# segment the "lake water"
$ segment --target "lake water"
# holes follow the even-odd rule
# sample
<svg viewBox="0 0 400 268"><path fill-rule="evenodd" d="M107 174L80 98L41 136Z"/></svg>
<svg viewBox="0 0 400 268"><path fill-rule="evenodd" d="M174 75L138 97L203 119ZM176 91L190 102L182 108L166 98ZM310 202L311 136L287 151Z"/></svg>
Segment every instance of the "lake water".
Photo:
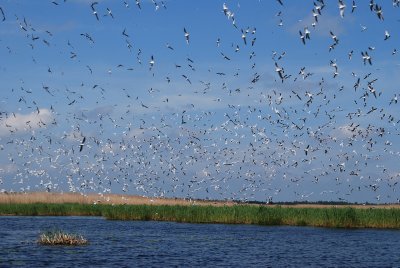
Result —
<svg viewBox="0 0 400 268"><path fill-rule="evenodd" d="M400 230L357 229L353 230L303 227L206 224L191 224L168 222L111 221L96 217L0 217L0 267L41 267L45 266L58 267L172 267L216 267L220 266L231 267L375 267L400 267ZM81 234L91 242L86 246L43 246L36 243L40 232L55 229Z"/></svg>

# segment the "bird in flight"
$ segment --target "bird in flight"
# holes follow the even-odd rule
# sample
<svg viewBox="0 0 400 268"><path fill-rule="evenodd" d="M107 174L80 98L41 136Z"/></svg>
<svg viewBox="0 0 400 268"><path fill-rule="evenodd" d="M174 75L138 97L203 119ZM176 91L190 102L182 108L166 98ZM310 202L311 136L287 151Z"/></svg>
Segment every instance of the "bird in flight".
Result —
<svg viewBox="0 0 400 268"><path fill-rule="evenodd" d="M389 39L390 37L390 35L388 31L386 29L385 31L385 35L384 39L385 41Z"/></svg>
<svg viewBox="0 0 400 268"><path fill-rule="evenodd" d="M224 54L225 53L220 52L223 58L227 60L229 60L231 59Z"/></svg>
<svg viewBox="0 0 400 268"><path fill-rule="evenodd" d="M154 57L155 56L151 55L151 58L149 62L150 66L150 71L152 69L155 63Z"/></svg>
<svg viewBox="0 0 400 268"><path fill-rule="evenodd" d="M339 43L339 40L335 34L331 31L330 32L331 37L334 41L334 43L335 45Z"/></svg>
<svg viewBox="0 0 400 268"><path fill-rule="evenodd" d="M365 66L367 62L371 65L372 65L372 61L370 56L369 56L367 51L363 52L361 52L361 53L364 63Z"/></svg>
<svg viewBox="0 0 400 268"><path fill-rule="evenodd" d="M114 20L114 17L111 10L108 8L107 9L107 14L113 18Z"/></svg>
<svg viewBox="0 0 400 268"><path fill-rule="evenodd" d="M125 37L129 37L129 36L126 32L126 28L125 28L122 33L122 35L127 36Z"/></svg>
<svg viewBox="0 0 400 268"><path fill-rule="evenodd" d="M98 2L94 2L91 4L91 8L93 12L93 15L95 15L97 20L99 20L98 14L96 10L95 11L95 6L96 4L97 6Z"/></svg>
<svg viewBox="0 0 400 268"><path fill-rule="evenodd" d="M246 37L246 33L242 28L241 30L242 34L241 38L243 39L245 45L247 45Z"/></svg>
<svg viewBox="0 0 400 268"><path fill-rule="evenodd" d="M189 38L190 36L189 31L188 33L185 27L184 30L184 36L187 44L189 44Z"/></svg>
<svg viewBox="0 0 400 268"><path fill-rule="evenodd" d="M301 32L303 31L299 30L300 38L303 44L305 45L305 35Z"/></svg>
<svg viewBox="0 0 400 268"><path fill-rule="evenodd" d="M283 68L278 66L277 62L275 62L275 68L276 66L275 70L278 74L282 81L284 80L284 72Z"/></svg>
<svg viewBox="0 0 400 268"><path fill-rule="evenodd" d="M80 147L79 151L81 152L83 149L84 143L85 145L86 137L83 137L83 139L81 143L80 142Z"/></svg>
<svg viewBox="0 0 400 268"><path fill-rule="evenodd" d="M339 3L338 3L340 15L343 19L344 17L344 13L346 6L342 0L339 0Z"/></svg>
<svg viewBox="0 0 400 268"><path fill-rule="evenodd" d="M2 8L3 7L0 7L0 11L3 17L2 21L5 21L6 19L4 11Z"/></svg>
<svg viewBox="0 0 400 268"><path fill-rule="evenodd" d="M136 0L136 4L139 9L141 9L141 7L140 0Z"/></svg>
<svg viewBox="0 0 400 268"><path fill-rule="evenodd" d="M357 6L354 0L352 2L352 8L351 13L353 13L357 7Z"/></svg>
<svg viewBox="0 0 400 268"><path fill-rule="evenodd" d="M223 3L223 11L225 16L229 15L228 14L229 9L228 8L226 4L227 3Z"/></svg>
<svg viewBox="0 0 400 268"><path fill-rule="evenodd" d="M398 98L396 93L393 98L391 100L389 104L390 105L394 103L395 104L399 103L398 102Z"/></svg>

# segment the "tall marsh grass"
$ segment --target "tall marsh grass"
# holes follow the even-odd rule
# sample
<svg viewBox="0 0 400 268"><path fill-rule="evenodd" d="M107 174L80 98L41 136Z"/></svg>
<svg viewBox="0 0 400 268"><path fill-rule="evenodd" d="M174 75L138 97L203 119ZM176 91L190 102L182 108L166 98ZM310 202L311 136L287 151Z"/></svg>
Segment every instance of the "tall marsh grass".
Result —
<svg viewBox="0 0 400 268"><path fill-rule="evenodd" d="M169 205L110 205L100 204L96 205L88 204L56 204L35 203L31 204L0 204L0 215L53 216L101 216L111 220L143 220L170 221L192 223L213 223L236 224L279 225L308 226L347 228L400 228L400 209L392 208L369 208L361 209L350 207L324 207L320 208L268 206L239 205L231 206L185 206L177 205L173 206Z"/></svg>
<svg viewBox="0 0 400 268"><path fill-rule="evenodd" d="M119 220L153 220L170 221L194 223L214 223L237 224L278 225L311 226L349 228L400 228L400 209L357 209L349 207L339 208L302 208L282 207L278 206L274 207L258 206L238 205L236 206L217 207L209 206L118 206L115 209L107 211L104 216L108 219Z"/></svg>
<svg viewBox="0 0 400 268"><path fill-rule="evenodd" d="M88 204L68 203L62 204L34 203L29 204L0 204L0 215L6 215L29 216L102 216L105 211L107 206L100 206Z"/></svg>

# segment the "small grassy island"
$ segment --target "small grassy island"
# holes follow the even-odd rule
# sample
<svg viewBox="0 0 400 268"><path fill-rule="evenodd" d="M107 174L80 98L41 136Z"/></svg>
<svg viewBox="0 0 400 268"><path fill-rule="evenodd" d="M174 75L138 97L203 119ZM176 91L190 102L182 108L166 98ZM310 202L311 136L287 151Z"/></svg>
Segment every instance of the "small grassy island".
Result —
<svg viewBox="0 0 400 268"><path fill-rule="evenodd" d="M282 225L328 227L339 228L390 228L395 229L400 228L400 207L396 205L364 205L344 204L340 205L320 204L256 204L194 200L186 201L179 199L152 199L140 197L116 196L108 196L107 200L111 202L114 198L115 202L109 203L98 200L94 201L88 196L85 202L80 200L76 196L68 201L63 194L59 194L61 202L56 202L55 193L46 197L47 202L39 201L31 196L26 200L30 202L17 202L27 197L22 194L15 194L6 201L0 197L0 215L39 216L100 216L110 220L143 220L170 221L192 223L254 224L261 225ZM125 202L116 202L121 199Z"/></svg>
<svg viewBox="0 0 400 268"><path fill-rule="evenodd" d="M37 242L42 245L64 245L73 246L86 245L88 244L88 240L83 237L82 235L74 234L67 233L59 230L55 230L53 231L49 231L41 233Z"/></svg>

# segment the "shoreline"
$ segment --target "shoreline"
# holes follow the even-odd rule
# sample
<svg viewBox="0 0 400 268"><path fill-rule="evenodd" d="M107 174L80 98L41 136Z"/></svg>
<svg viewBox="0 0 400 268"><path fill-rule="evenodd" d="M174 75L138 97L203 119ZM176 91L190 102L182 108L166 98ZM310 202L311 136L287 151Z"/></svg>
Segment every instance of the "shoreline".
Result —
<svg viewBox="0 0 400 268"><path fill-rule="evenodd" d="M56 203L22 203L18 204L12 203L6 204L2 203L0 207L0 216L99 216L109 220L138 221L163 221L200 224L243 224L273 226L300 226L355 229L356 228L400 229L400 209L392 208L382 208L360 209L349 207L323 207L318 208L244 205L224 206L174 205L122 205L100 204Z"/></svg>
<svg viewBox="0 0 400 268"><path fill-rule="evenodd" d="M172 198L151 198L136 196L110 194L101 196L94 194L84 195L80 194L42 193L14 193L12 194L0 194L0 216L101 216L108 220L165 221L189 223L240 224L248 224L277 226L281 225L338 228L366 228L389 229L400 229L400 208L398 204L373 205L343 204L339 205L313 204L253 204L232 202L176 199Z"/></svg>

